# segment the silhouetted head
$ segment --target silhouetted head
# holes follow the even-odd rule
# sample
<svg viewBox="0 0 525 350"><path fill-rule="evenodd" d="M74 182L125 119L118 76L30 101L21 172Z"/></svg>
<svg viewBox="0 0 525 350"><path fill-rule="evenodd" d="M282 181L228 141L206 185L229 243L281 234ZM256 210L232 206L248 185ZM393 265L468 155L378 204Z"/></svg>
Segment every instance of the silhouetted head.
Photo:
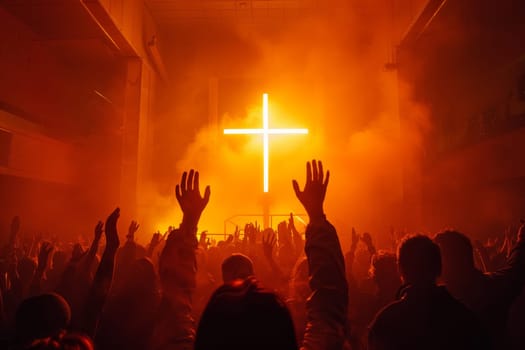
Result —
<svg viewBox="0 0 525 350"><path fill-rule="evenodd" d="M245 279L251 276L254 276L253 264L250 258L242 254L233 254L224 260L222 264L222 277L224 283L229 283L237 279Z"/></svg>
<svg viewBox="0 0 525 350"><path fill-rule="evenodd" d="M146 283L152 284L156 282L157 278L155 268L153 264L149 258L144 258L136 259L132 264L132 269L136 277Z"/></svg>
<svg viewBox="0 0 525 350"><path fill-rule="evenodd" d="M370 274L380 291L387 290L394 291L394 296L401 283L398 268L396 254L383 250L379 250L376 254L373 255L370 268Z"/></svg>
<svg viewBox="0 0 525 350"><path fill-rule="evenodd" d="M473 254L473 248L470 239L465 235L456 231L448 230L437 234L434 240L439 246L441 251L443 263L443 278L446 282L452 280L464 278L465 274L476 270L475 269Z"/></svg>
<svg viewBox="0 0 525 350"><path fill-rule="evenodd" d="M297 349L297 345L293 323L289 311L282 300L274 292L261 288L253 278L238 280L222 286L216 290L210 299L202 315L197 331L194 350L213 350L217 349L242 350Z"/></svg>
<svg viewBox="0 0 525 350"><path fill-rule="evenodd" d="M27 298L19 306L16 312L15 319L16 336L19 341L24 343L35 339L48 337L59 338L60 334L68 327L71 317L70 307L64 298L57 294L49 293Z"/></svg>
<svg viewBox="0 0 525 350"><path fill-rule="evenodd" d="M429 237L422 235L416 235L405 238L401 243L398 249L398 268L405 284L420 285L434 284L441 273L441 257L439 248Z"/></svg>
<svg viewBox="0 0 525 350"><path fill-rule="evenodd" d="M131 264L130 269L132 272L127 275L124 285L124 294L133 294L137 296L144 295L154 296L160 293L160 285L159 278L151 260L147 258L141 258L136 260Z"/></svg>
<svg viewBox="0 0 525 350"><path fill-rule="evenodd" d="M122 285L119 289L118 294L122 296L122 294L129 295L135 295L138 297L145 294L148 295L154 295L158 293L160 289L159 284L159 280L154 266L149 258L140 258L131 263L130 268L131 273L127 275Z"/></svg>

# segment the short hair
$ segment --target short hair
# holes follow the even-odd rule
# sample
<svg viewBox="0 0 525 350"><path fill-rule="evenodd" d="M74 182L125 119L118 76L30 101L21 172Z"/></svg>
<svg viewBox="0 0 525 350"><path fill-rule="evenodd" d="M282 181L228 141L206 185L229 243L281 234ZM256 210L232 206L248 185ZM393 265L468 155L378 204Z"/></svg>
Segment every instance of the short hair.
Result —
<svg viewBox="0 0 525 350"><path fill-rule="evenodd" d="M21 303L16 311L15 320L15 326L17 339L21 341L26 341L40 338L55 337L68 328L71 318L71 311L69 305L63 297L53 292L44 294L28 298Z"/></svg>
<svg viewBox="0 0 525 350"><path fill-rule="evenodd" d="M371 265L369 271L371 277L375 279L380 279L390 275L394 275L399 278L397 267L397 261L396 254L392 252L384 250L379 250L372 256Z"/></svg>
<svg viewBox="0 0 525 350"><path fill-rule="evenodd" d="M253 277L243 280L237 280L219 287L212 295L202 315L197 329L194 347L195 350L217 350L221 349L238 350L244 349L261 350L273 349L286 350L298 350L293 322L290 313L283 300L274 292L261 287Z"/></svg>
<svg viewBox="0 0 525 350"><path fill-rule="evenodd" d="M432 241L429 237L422 235L413 235L405 238L401 243L398 250L398 264L400 272L405 282L411 284L434 283L441 273L441 255L439 246Z"/></svg>
<svg viewBox="0 0 525 350"><path fill-rule="evenodd" d="M250 258L242 254L233 254L224 260L222 264L222 272L223 282L226 283L231 282L236 279L245 279L249 277L254 275L253 263Z"/></svg>
<svg viewBox="0 0 525 350"><path fill-rule="evenodd" d="M457 231L451 230L446 230L439 233L435 236L434 240L439 246L442 252L443 257L449 261L451 265L458 267L467 267L469 268L474 266L473 247L469 238L465 235Z"/></svg>

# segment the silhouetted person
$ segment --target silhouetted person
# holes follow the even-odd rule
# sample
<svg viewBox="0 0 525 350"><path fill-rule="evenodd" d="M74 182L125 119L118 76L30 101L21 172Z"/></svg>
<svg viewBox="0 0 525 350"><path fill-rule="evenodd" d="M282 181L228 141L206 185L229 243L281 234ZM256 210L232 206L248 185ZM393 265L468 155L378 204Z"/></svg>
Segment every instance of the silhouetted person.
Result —
<svg viewBox="0 0 525 350"><path fill-rule="evenodd" d="M382 349L459 349L486 349L490 348L480 323L474 314L458 301L451 296L444 287L437 286L436 281L441 272L441 259L439 247L426 236L418 235L405 239L401 244L398 251L398 264L400 273L405 286L398 301L392 303L379 312L371 325L368 340L369 349L373 350Z"/></svg>
<svg viewBox="0 0 525 350"><path fill-rule="evenodd" d="M306 232L305 252L307 257L310 295L306 304L307 322L301 347L305 350L342 349L345 341L345 334L348 294L343 256L335 228L326 220L323 205L329 178L329 172L324 173L322 163L315 161L307 163L306 186L301 191L296 180L292 181L296 195L309 215L309 222ZM198 327L195 344L195 350L210 349L297 349L294 327L287 307L275 294L264 289L252 278L248 278L223 285L213 295L205 309ZM269 243L266 248L271 247L273 243Z"/></svg>
<svg viewBox="0 0 525 350"><path fill-rule="evenodd" d="M192 349L195 337L195 327L192 315L192 295L196 286L196 252L198 245L196 236L199 219L209 200L211 193L210 187L208 185L201 197L199 186L199 173L191 169L189 174L184 171L180 184L176 186L176 197L183 214L183 218L179 228L171 231L167 238L166 243L159 259L159 275L162 291L161 304L152 339L151 349Z"/></svg>
<svg viewBox="0 0 525 350"><path fill-rule="evenodd" d="M450 293L478 315L490 333L496 348L505 348L504 334L509 310L513 303L520 294L525 283L525 229L523 225L519 231L517 241L507 260L506 267L490 273L483 273L474 266L473 249L469 238L457 231L446 231L436 235L435 241L441 248L443 259L443 279Z"/></svg>
<svg viewBox="0 0 525 350"><path fill-rule="evenodd" d="M295 336L293 321L285 304L274 292L262 288L254 278L239 279L219 287L212 296L203 313L198 328L195 343L195 350L228 349L232 350L251 349L272 349L293 350L298 348Z"/></svg>
<svg viewBox="0 0 525 350"><path fill-rule="evenodd" d="M132 221L129 227L125 242L119 249L116 256L114 282L117 287L130 276L134 273L132 266L135 261L136 260L146 256L147 252L145 248L135 242L135 234L138 230L140 225L136 222Z"/></svg>
<svg viewBox="0 0 525 350"><path fill-rule="evenodd" d="M336 349L342 349L345 342L345 332L347 321L348 289L343 255L336 230L327 220L324 211L324 201L330 176L329 171L324 172L322 162L313 160L312 163L308 162L306 168L306 182L302 192L296 180L292 182L295 194L307 212L309 220L305 235L305 251L309 268L309 285L311 293L306 305L307 323L301 348L305 350Z"/></svg>
<svg viewBox="0 0 525 350"><path fill-rule="evenodd" d="M396 300L397 293L401 285L401 281L398 270L397 261L395 254L387 251L379 250L372 257L369 272L370 280L375 288L374 292L354 288L350 290L351 301L349 314L351 335L350 340L354 349L366 348L366 337L368 326L378 312L387 305Z"/></svg>

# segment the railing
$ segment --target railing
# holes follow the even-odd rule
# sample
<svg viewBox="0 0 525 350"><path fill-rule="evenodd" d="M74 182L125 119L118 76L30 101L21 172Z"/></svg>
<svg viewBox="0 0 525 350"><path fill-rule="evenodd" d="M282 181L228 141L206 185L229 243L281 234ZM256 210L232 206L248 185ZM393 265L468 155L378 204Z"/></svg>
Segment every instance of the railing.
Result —
<svg viewBox="0 0 525 350"><path fill-rule="evenodd" d="M239 230L242 234L244 230L244 225L248 223L253 223L257 222L262 224L264 220L264 215L260 214L239 214L227 218L224 222L224 235L225 239L229 234L231 234L235 231L236 227L239 227ZM276 229L274 226L274 222L277 224L282 221L288 221L290 214L269 214L269 227ZM295 222L305 226L307 225L307 214L293 214L294 220Z"/></svg>

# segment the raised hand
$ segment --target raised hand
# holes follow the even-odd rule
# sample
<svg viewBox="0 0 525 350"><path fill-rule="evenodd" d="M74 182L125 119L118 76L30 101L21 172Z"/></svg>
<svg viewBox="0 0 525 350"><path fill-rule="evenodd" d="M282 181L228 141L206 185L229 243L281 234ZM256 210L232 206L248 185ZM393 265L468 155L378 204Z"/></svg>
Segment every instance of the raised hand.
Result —
<svg viewBox="0 0 525 350"><path fill-rule="evenodd" d="M118 235L117 226L118 219L120 215L120 209L116 208L108 217L105 224L106 249L113 249L115 250L119 248L120 242Z"/></svg>
<svg viewBox="0 0 525 350"><path fill-rule="evenodd" d="M196 227L203 211L209 201L210 195L211 193L210 186L207 186L202 197L199 188L199 173L191 169L189 173L185 172L183 173L180 185L176 185L176 197L183 213L183 225L187 225L192 228Z"/></svg>
<svg viewBox="0 0 525 350"><path fill-rule="evenodd" d="M202 248L207 249L207 231L203 231L200 236L199 243L199 244Z"/></svg>
<svg viewBox="0 0 525 350"><path fill-rule="evenodd" d="M80 261L84 255L85 253L85 252L82 247L81 244L77 243L73 246L71 261L76 262Z"/></svg>
<svg viewBox="0 0 525 350"><path fill-rule="evenodd" d="M361 239L367 246L367 247L373 244L371 235L367 232L366 232L362 234Z"/></svg>
<svg viewBox="0 0 525 350"><path fill-rule="evenodd" d="M154 247L153 248L157 247L160 243L162 239L162 234L159 232L155 233L154 233L150 242L150 246Z"/></svg>
<svg viewBox="0 0 525 350"><path fill-rule="evenodd" d="M275 246L276 242L276 237L274 233L272 232L268 232L268 233L265 237L263 234L262 241L262 246L264 255L268 260L272 260L273 258L273 250Z"/></svg>
<svg viewBox="0 0 525 350"><path fill-rule="evenodd" d="M102 221L99 221L95 227L94 233L94 237L95 241L99 241L102 235L103 231L103 229L104 225Z"/></svg>
<svg viewBox="0 0 525 350"><path fill-rule="evenodd" d="M239 240L240 235L240 231L238 225L236 225L235 231L233 235L234 237L234 241L236 244Z"/></svg>
<svg viewBox="0 0 525 350"><path fill-rule="evenodd" d="M292 214L291 212L289 217L288 224L288 228L294 235L297 231L295 227L293 212Z"/></svg>
<svg viewBox="0 0 525 350"><path fill-rule="evenodd" d="M38 256L38 270L43 271L44 271L48 264L49 259L50 255L54 248L52 244L49 242L42 242L40 248L40 250Z"/></svg>
<svg viewBox="0 0 525 350"><path fill-rule="evenodd" d="M247 242L251 245L255 245L256 244L257 230L256 226L253 225L255 224L249 223L245 225L244 232L244 237L249 241Z"/></svg>
<svg viewBox="0 0 525 350"><path fill-rule="evenodd" d="M20 220L19 216L15 216L12 220L10 230L10 237L9 244L12 248L14 246L16 242L16 238L18 233L20 229Z"/></svg>
<svg viewBox="0 0 525 350"><path fill-rule="evenodd" d="M351 246L350 250L353 251L355 251L360 238L360 237L356 232L354 227L352 227L352 235Z"/></svg>
<svg viewBox="0 0 525 350"><path fill-rule="evenodd" d="M132 220L129 227L127 236L126 237L128 240L129 241L133 242L135 233L136 233L140 226L137 222Z"/></svg>
<svg viewBox="0 0 525 350"><path fill-rule="evenodd" d="M313 160L312 163L307 162L306 169L306 183L303 191L300 190L297 180L292 181L294 191L297 197L309 215L310 221L324 219L324 212L323 205L329 180L330 173L327 171L325 176L323 169L322 162L320 161Z"/></svg>
<svg viewBox="0 0 525 350"><path fill-rule="evenodd" d="M361 239L366 245L371 255L375 253L375 248L372 239L371 235L367 232L366 232L362 234Z"/></svg>
<svg viewBox="0 0 525 350"><path fill-rule="evenodd" d="M153 255L153 253L156 248L160 243L163 238L162 234L159 232L153 234L149 245L148 247L147 254L148 257L152 257Z"/></svg>

